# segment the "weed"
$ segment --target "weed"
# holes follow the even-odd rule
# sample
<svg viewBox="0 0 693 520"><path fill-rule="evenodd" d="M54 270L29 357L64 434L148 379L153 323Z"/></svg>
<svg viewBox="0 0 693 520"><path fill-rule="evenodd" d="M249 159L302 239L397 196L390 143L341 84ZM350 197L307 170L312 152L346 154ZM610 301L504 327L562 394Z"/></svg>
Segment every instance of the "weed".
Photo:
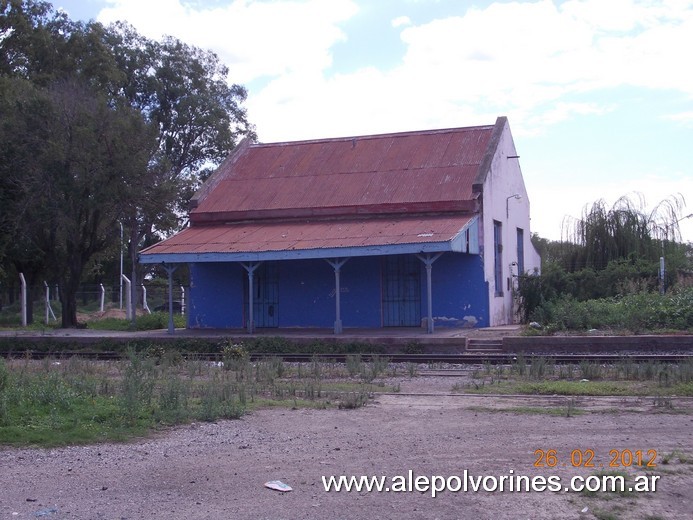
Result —
<svg viewBox="0 0 693 520"><path fill-rule="evenodd" d="M406 344L403 348L403 353L408 354L424 354L424 346L416 341L411 341Z"/></svg>
<svg viewBox="0 0 693 520"><path fill-rule="evenodd" d="M523 353L519 353L513 361L511 365L511 372L521 377L525 377L527 366Z"/></svg>
<svg viewBox="0 0 693 520"><path fill-rule="evenodd" d="M360 354L352 354L346 356L346 368L348 373L350 377L354 377L362 372L362 360Z"/></svg>
<svg viewBox="0 0 693 520"><path fill-rule="evenodd" d="M621 518L616 511L607 511L599 509L596 509L592 512L597 520L621 520Z"/></svg>
<svg viewBox="0 0 693 520"><path fill-rule="evenodd" d="M120 400L124 419L130 424L134 424L139 417L140 413L149 407L152 399L156 378L155 367L155 361L151 358L146 358L130 350L129 357L129 363L126 367L122 383L121 399Z"/></svg>
<svg viewBox="0 0 693 520"><path fill-rule="evenodd" d="M683 452L679 450L674 450L662 456L662 461L661 459L662 464L666 465L671 464L672 460L677 459L679 463L686 464L689 460L687 455Z"/></svg>
<svg viewBox="0 0 693 520"><path fill-rule="evenodd" d="M674 408L672 397L668 396L659 395L654 397L653 405L657 408L662 408L668 410L673 410Z"/></svg>
<svg viewBox="0 0 693 520"><path fill-rule="evenodd" d="M578 400L577 398L573 396L569 399L565 409L565 416L567 417L571 417L575 415L576 415Z"/></svg>
<svg viewBox="0 0 693 520"><path fill-rule="evenodd" d="M366 405L368 401L369 397L366 392L361 391L359 392L351 392L345 395L339 400L338 405L338 409L354 409L362 407Z"/></svg>
<svg viewBox="0 0 693 520"><path fill-rule="evenodd" d="M579 370L582 378L592 381L595 380L600 379L602 375L602 366L598 363L587 361L581 361L579 365Z"/></svg>
<svg viewBox="0 0 693 520"><path fill-rule="evenodd" d="M543 357L532 357L529 369L529 377L532 379L540 379L544 377L547 371L548 362L547 358Z"/></svg>

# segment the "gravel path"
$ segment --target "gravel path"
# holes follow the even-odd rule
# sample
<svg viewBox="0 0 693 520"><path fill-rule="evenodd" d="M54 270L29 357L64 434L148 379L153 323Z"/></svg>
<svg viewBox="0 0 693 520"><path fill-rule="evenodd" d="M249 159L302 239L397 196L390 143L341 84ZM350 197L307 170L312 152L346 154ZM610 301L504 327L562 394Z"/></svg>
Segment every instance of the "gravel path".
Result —
<svg viewBox="0 0 693 520"><path fill-rule="evenodd" d="M593 412L571 417L525 413L532 403L502 400L416 395L437 387L431 377L402 382L402 391L412 395L384 395L365 408L350 411L267 409L250 414L241 420L187 425L130 443L54 449L0 449L0 518L5 519L274 519L591 519L601 511L613 512L615 518L636 519L656 518L673 519L693 518L693 461L673 459L664 466L660 457L675 450L693 456L693 416L690 409L681 413L661 413L646 402L638 410L618 411L620 400L598 406ZM591 471L569 467L535 468L535 450L557 449L562 463L573 449L595 450L595 463L609 463L609 450L658 450L656 474L661 475L657 493L633 494L608 500L579 493L444 492L432 499L431 493L324 492L322 475L406 475L410 469L417 475L463 475L464 469L473 475L559 475L566 481L574 475L589 475ZM294 489L284 494L264 487L265 481L282 480ZM537 399L536 406L555 406ZM508 410L514 405L522 406L519 413ZM630 474L644 473L630 467ZM449 389L449 380L439 384Z"/></svg>

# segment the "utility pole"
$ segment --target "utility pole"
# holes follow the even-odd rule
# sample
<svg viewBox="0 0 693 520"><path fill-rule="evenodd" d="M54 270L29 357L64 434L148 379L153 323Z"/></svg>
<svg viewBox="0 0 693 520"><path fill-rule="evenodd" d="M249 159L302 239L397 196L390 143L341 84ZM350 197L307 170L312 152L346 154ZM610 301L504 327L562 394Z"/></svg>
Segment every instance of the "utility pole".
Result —
<svg viewBox="0 0 693 520"><path fill-rule="evenodd" d="M662 242L662 255L660 258L660 266L659 270L660 286L660 295L664 295L666 290L665 285L665 276L666 272L664 250L664 239ZM682 217L673 222L672 226L674 226L683 220L693 217L693 213ZM668 237L668 226L667 228L667 239Z"/></svg>

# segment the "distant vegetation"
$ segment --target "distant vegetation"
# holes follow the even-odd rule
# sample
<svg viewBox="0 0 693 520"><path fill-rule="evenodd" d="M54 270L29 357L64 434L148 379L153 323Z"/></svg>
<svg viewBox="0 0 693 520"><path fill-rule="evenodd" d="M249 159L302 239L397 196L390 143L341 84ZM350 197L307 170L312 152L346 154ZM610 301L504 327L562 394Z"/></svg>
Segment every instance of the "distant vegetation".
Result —
<svg viewBox="0 0 693 520"><path fill-rule="evenodd" d="M542 258L542 271L540 276L531 275L520 277L518 293L521 313L524 322L536 321L550 331L561 330L611 329L635 332L662 330L693 330L693 247L680 241L679 221L692 216L681 214L685 203L680 195L664 200L651 213L643 210L644 200L637 204L627 196L620 199L609 209L602 200L584 210L583 217L564 228L565 240L554 242L534 236L533 241ZM665 277L660 279L660 256L665 259Z"/></svg>

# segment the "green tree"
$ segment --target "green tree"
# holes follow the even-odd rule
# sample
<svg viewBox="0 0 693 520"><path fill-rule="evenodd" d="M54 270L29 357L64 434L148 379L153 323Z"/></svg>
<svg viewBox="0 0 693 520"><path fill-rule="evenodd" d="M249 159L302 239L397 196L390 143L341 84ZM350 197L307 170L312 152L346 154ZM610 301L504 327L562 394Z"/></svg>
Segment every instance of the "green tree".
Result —
<svg viewBox="0 0 693 520"><path fill-rule="evenodd" d="M214 53L190 46L174 38L169 37L160 42L151 41L138 34L130 25L116 22L104 34L104 41L116 58L119 70L124 73L115 89L116 94L142 113L147 120L158 128L158 147L151 158L143 187L150 194L139 202L131 204L125 220L128 231L128 254L132 268L133 293L131 297L134 303L134 289L141 274L137 269L137 255L139 250L182 228L190 199L211 167L219 163L230 153L241 137L255 138L254 128L248 123L246 111L241 105L248 94L243 86L227 83L228 70Z"/></svg>
<svg viewBox="0 0 693 520"><path fill-rule="evenodd" d="M138 112L122 107L113 107L107 98L75 80L57 83L46 91L38 91L33 100L18 112L17 119L33 114L38 125L44 129L45 140L25 162L27 168L15 175L19 191L16 198L27 210L18 231L30 241L39 258L45 259L45 273L58 282L62 309L62 326L69 327L77 325L76 296L85 268L94 256L107 248L112 238L113 224L124 214L123 200L132 195L131 191L142 171L146 170L151 151L156 145L155 134Z"/></svg>
<svg viewBox="0 0 693 520"><path fill-rule="evenodd" d="M551 302L564 298L581 301L627 295L633 293L655 290L659 287L658 274L660 256L665 256L667 265L667 286L674 285L679 272L690 272L693 258L691 245L677 242L681 235L678 227L681 217L685 202L680 194L661 201L652 211L644 211L644 200L640 197L639 204L624 196L609 209L601 199L585 209L582 218L567 228L567 240L551 241L533 235L532 240L542 258L542 272L540 276L521 278L519 288L520 306L524 319L539 318L542 308Z"/></svg>
<svg viewBox="0 0 693 520"><path fill-rule="evenodd" d="M106 28L97 23L72 22L64 13L54 11L50 3L31 0L0 0L0 62L2 133L6 147L0 151L0 203L0 263L29 274L34 284L49 275L65 287L64 326L75 325L74 303L69 296L83 277L84 269L117 249L107 246L117 238L120 221L127 229L129 255L133 269L133 287L139 278L136 271L138 250L183 226L188 201L204 177L232 150L242 136L255 137L242 106L247 94L243 86L227 84L228 69L212 54L169 37L158 43L143 37L122 22ZM75 99L84 95L83 108Z"/></svg>

